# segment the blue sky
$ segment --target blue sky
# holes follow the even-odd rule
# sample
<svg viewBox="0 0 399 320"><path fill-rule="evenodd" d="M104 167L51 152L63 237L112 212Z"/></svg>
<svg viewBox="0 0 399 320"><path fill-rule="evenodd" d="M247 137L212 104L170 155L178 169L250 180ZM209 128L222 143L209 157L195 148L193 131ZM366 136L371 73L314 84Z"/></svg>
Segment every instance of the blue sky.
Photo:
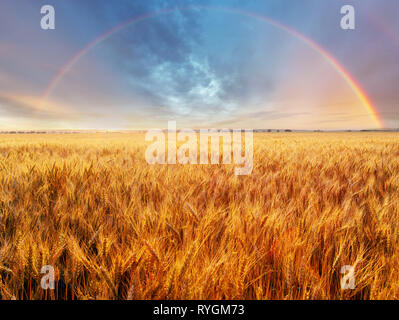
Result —
<svg viewBox="0 0 399 320"><path fill-rule="evenodd" d="M179 127L217 127L319 129L371 128L377 126L353 89L319 52L288 32L243 12L250 12L268 17L295 30L315 42L339 62L355 80L370 99L387 127L399 127L399 63L399 3L389 0L318 1L314 0L181 1L151 0L141 1L75 0L20 1L2 0L0 6L0 129L141 129L167 126L167 120L176 120ZM88 50L55 85L43 104L43 94L62 68L87 45L109 30L135 17L161 11L168 8L177 8L171 12L151 16L114 33ZM345 31L340 28L340 7L346 4L354 5L356 12L356 30ZM54 5L56 13L56 29L44 31L40 27L40 7L46 4ZM192 8L199 4L208 8Z"/></svg>

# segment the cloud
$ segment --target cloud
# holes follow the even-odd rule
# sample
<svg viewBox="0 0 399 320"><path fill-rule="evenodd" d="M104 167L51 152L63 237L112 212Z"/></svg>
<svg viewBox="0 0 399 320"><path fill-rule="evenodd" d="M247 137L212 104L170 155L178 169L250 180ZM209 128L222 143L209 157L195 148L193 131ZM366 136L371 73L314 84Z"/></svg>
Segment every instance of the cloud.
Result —
<svg viewBox="0 0 399 320"><path fill-rule="evenodd" d="M290 112L268 111L260 111L258 112L254 112L241 114L238 116L227 119L223 121L220 121L213 123L213 126L218 126L216 127L222 126L235 125L233 124L241 123L246 124L251 123L251 120L255 119L258 121L263 121L261 120L268 121L279 120L289 118L294 118L298 116L311 115L307 112Z"/></svg>
<svg viewBox="0 0 399 320"><path fill-rule="evenodd" d="M0 98L0 115L37 120L69 121L73 125L78 123L107 125L107 120L115 126L143 122L175 120L208 125L223 125L249 123L269 125L302 121L301 125L318 122L334 125L355 123L355 103L344 101L354 93L329 65L305 44L291 35L262 21L244 15L218 10L179 10L145 19L121 30L89 50L68 72L51 93L49 102L43 105L40 100L42 92L61 67L89 43L105 32L130 19L167 8L200 4L194 0L172 0L120 1L96 0L95 6L91 0L69 1L56 1L57 27L53 33L47 33L29 26L38 25L34 13L37 5L7 0L1 4L3 14L0 24L7 28L13 22L14 27L0 36L0 85L4 93ZM398 6L383 0L381 6L365 0L359 9L359 27L354 33L344 32L339 28L339 5L307 0L287 5L280 2L225 0L203 0L200 5L228 6L250 11L270 17L290 26L319 43L347 68L368 94L373 102L392 123L399 123L396 115L397 103L397 50L386 35L379 35L373 23L363 23L367 17L364 13L382 14L382 10L389 10L387 25L397 26L393 13ZM346 115L327 115L328 110L348 111ZM358 123L366 123L363 116Z"/></svg>
<svg viewBox="0 0 399 320"><path fill-rule="evenodd" d="M190 114L205 117L232 112L240 105L259 103L273 86L272 75L261 71L265 63L265 57L259 54L254 58L252 46L253 38L248 35L248 30L257 25L258 21L230 13L205 10L177 10L176 12L153 17L132 25L110 37L97 49L98 56L111 64L114 71L118 70L120 75L116 81L120 81L134 101L145 101L145 107L158 106L160 112L168 110L168 113L179 115ZM168 2L151 1L145 4L129 4L122 2L112 14L108 14L108 26L119 15L118 22L125 21L119 17L123 11L133 11L138 15L155 11L161 8L181 4L188 5L185 1ZM96 6L96 12L101 12L100 17L106 16L106 6ZM231 24L237 22L235 26L224 29L218 24Z"/></svg>
<svg viewBox="0 0 399 320"><path fill-rule="evenodd" d="M71 117L71 114L67 107L61 104L57 103L53 101L43 101L40 97L19 95L17 94L0 94L0 112L8 116L29 118L50 119L54 119L62 117Z"/></svg>

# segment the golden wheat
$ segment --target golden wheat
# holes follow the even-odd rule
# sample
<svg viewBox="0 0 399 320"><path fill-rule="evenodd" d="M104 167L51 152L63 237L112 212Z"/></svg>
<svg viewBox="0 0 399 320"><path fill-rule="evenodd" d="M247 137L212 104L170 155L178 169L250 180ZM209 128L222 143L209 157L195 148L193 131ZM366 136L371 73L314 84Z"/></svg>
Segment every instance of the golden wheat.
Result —
<svg viewBox="0 0 399 320"><path fill-rule="evenodd" d="M399 210L399 135L394 133L274 133L256 134L254 144L254 168L250 176L234 176L234 165L148 165L144 159L146 143L142 134L114 134L23 135L0 135L0 295L4 299L397 299L399 295ZM341 268L345 265L355 266L356 290L340 290ZM54 291L41 289L42 265L52 265L56 270Z"/></svg>

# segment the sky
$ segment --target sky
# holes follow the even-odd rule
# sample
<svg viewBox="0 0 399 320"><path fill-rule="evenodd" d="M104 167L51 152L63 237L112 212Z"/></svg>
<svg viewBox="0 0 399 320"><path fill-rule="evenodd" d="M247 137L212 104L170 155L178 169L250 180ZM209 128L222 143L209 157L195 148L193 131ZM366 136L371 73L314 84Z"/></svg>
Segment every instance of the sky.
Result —
<svg viewBox="0 0 399 320"><path fill-rule="evenodd" d="M166 128L168 121L176 121L179 128L320 129L333 130L350 129L399 128L399 2L390 0L261 0L200 0L45 0L0 0L0 130L100 129L119 130ZM347 3L355 7L355 30L342 30L340 8ZM40 10L43 5L52 5L55 10L55 30L42 30L40 23L42 16Z"/></svg>

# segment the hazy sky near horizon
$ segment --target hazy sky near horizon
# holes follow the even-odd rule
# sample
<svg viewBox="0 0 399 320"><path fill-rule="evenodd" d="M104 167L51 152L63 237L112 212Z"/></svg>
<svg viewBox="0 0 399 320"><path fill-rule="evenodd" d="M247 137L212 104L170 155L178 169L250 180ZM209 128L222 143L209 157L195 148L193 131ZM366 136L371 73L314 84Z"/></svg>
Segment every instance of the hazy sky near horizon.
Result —
<svg viewBox="0 0 399 320"><path fill-rule="evenodd" d="M270 18L295 30L319 45L346 70L366 94L377 111L386 127L399 127L399 3L391 0L300 0L248 0L244 1L230 0L144 0L45 0L0 0L0 129L140 129L166 127L169 120L176 120L178 127L204 128L209 127L317 129L353 129L376 128L375 122L355 91L327 59L299 37L250 14L250 12ZM71 60L88 45L113 28L136 17L162 11L168 8L178 9L153 15L114 32L81 55L55 83L54 80ZM42 30L40 26L40 7L46 3L55 7L56 30ZM346 4L354 5L356 12L356 30L342 30L340 8ZM193 8L197 4L208 8Z"/></svg>

